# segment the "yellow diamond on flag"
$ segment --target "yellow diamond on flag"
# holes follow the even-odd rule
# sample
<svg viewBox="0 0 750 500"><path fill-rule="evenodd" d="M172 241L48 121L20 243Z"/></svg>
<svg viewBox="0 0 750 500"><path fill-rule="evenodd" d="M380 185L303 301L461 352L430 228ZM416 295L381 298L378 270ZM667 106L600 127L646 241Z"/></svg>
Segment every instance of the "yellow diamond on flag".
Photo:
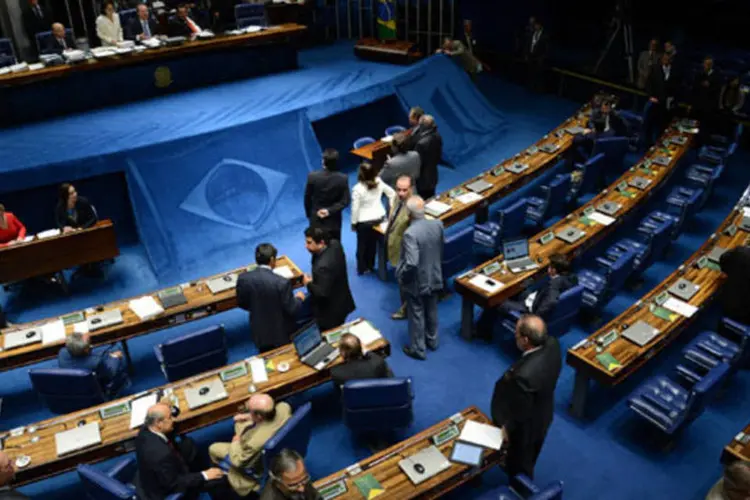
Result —
<svg viewBox="0 0 750 500"><path fill-rule="evenodd" d="M369 491L368 500L374 499L375 498L385 492L385 490L383 489L378 489L374 488Z"/></svg>

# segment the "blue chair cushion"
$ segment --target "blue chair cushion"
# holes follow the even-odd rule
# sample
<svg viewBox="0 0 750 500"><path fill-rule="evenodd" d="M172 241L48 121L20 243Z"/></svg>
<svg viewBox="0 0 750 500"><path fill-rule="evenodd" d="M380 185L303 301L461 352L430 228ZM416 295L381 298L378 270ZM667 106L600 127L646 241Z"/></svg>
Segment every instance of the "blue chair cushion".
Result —
<svg viewBox="0 0 750 500"><path fill-rule="evenodd" d="M629 399L628 404L632 409L668 432L675 429L685 415L688 408L689 392L677 383L665 376L659 376L646 382L633 393Z"/></svg>
<svg viewBox="0 0 750 500"><path fill-rule="evenodd" d="M389 127L385 129L385 135L387 136L391 136L398 133L403 132L407 129L406 128L400 125L395 125Z"/></svg>
<svg viewBox="0 0 750 500"><path fill-rule="evenodd" d="M603 292L606 286L606 278L600 274L590 269L583 269L578 275L579 284L583 286L585 290L595 294L599 294Z"/></svg>
<svg viewBox="0 0 750 500"><path fill-rule="evenodd" d="M371 137L364 137L357 139L353 144L353 149L357 149L363 147L367 145L375 142L375 139Z"/></svg>

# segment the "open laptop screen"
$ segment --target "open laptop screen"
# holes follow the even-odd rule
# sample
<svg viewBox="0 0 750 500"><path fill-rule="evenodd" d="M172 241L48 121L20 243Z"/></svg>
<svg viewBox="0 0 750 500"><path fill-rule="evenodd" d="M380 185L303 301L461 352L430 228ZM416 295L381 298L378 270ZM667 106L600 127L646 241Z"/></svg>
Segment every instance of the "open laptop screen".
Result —
<svg viewBox="0 0 750 500"><path fill-rule="evenodd" d="M317 325L313 324L308 328L304 330L294 337L293 342L296 350L299 356L303 357L311 351L322 342L322 337Z"/></svg>
<svg viewBox="0 0 750 500"><path fill-rule="evenodd" d="M514 260L527 257L529 252L528 247L528 240L523 238L519 239L510 240L503 242L503 251L505 261Z"/></svg>

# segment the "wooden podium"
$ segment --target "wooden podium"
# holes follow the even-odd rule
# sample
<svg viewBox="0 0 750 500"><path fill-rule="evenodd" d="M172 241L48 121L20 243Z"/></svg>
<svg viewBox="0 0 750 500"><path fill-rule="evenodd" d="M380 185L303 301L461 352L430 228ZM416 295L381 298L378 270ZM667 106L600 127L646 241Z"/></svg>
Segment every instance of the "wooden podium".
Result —
<svg viewBox="0 0 750 500"><path fill-rule="evenodd" d="M372 38L363 38L358 41L354 48L355 55L363 59L381 62L386 62L396 64L410 64L423 57L416 44L412 42L399 40L391 40L383 41Z"/></svg>

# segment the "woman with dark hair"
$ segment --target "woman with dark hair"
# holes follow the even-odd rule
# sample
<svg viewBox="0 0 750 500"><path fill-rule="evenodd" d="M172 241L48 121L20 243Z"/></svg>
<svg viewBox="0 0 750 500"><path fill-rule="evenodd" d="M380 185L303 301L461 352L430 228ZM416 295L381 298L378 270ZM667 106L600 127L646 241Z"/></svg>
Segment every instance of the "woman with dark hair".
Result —
<svg viewBox="0 0 750 500"><path fill-rule="evenodd" d="M388 199L390 208L394 207L396 197L395 191L378 177L375 169L370 163L364 162L359 167L357 184L352 188L352 205L351 220L352 230L357 233L357 271L359 276L374 269L376 246L376 237L373 228L382 222L386 214L381 200L384 193Z"/></svg>
<svg viewBox="0 0 750 500"><path fill-rule="evenodd" d="M110 0L105 0L102 4L100 15L96 18L96 27L97 35L101 42L102 46L116 46L118 42L123 42L123 32L120 21L119 16L115 11L114 1Z"/></svg>
<svg viewBox="0 0 750 500"><path fill-rule="evenodd" d="M0 247L11 245L24 239L26 235L26 229L22 222L12 213L5 211L4 205L0 204Z"/></svg>
<svg viewBox="0 0 750 500"><path fill-rule="evenodd" d="M93 226L98 220L96 212L93 206L86 198L80 197L72 184L68 183L63 183L59 189L59 199L55 213L57 225L64 232L69 232L75 229L84 229Z"/></svg>

